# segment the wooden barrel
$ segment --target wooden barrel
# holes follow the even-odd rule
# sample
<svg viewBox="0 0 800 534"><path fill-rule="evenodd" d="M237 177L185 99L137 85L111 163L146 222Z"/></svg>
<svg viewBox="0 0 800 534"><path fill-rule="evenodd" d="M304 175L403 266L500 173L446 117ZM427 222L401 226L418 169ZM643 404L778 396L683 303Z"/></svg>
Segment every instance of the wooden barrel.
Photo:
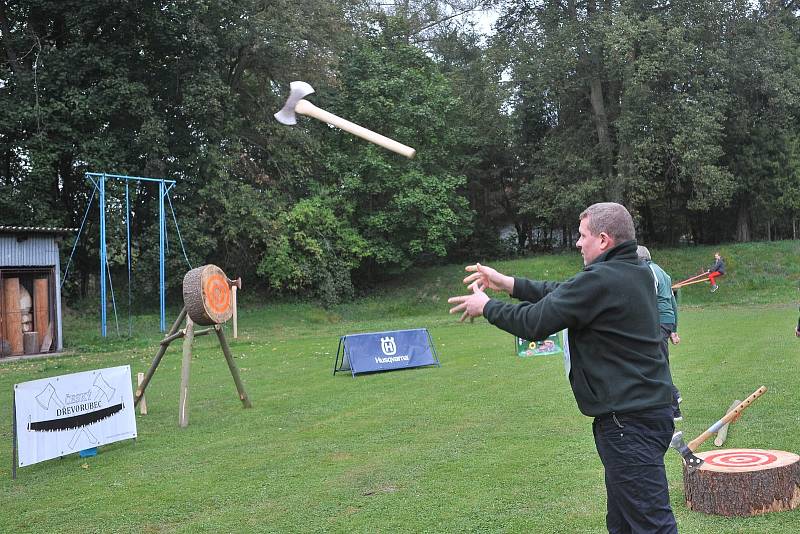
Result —
<svg viewBox="0 0 800 534"><path fill-rule="evenodd" d="M800 455L784 451L756 449L724 449L697 453L706 463L692 472L684 465L684 490L687 507L695 511L726 516L751 516L776 511L790 510L800 506Z"/></svg>
<svg viewBox="0 0 800 534"><path fill-rule="evenodd" d="M187 313L194 323L206 326L223 323L230 319L233 313L231 289L229 281L224 272L215 265L209 264L190 270L185 276L183 282L183 295Z"/></svg>

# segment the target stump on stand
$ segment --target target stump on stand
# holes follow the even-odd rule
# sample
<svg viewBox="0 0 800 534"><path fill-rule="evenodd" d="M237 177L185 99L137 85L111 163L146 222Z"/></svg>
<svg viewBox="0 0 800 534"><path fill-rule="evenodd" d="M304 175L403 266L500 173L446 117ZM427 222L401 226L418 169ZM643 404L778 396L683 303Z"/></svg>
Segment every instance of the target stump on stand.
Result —
<svg viewBox="0 0 800 534"><path fill-rule="evenodd" d="M134 404L138 405L150 380L171 342L179 338L183 338L183 355L181 371L181 383L179 407L179 426L184 427L188 426L188 410L189 376L194 338L214 332L218 339L244 408L250 408L251 404L245 390L238 370L223 331L223 324L233 316L233 307L231 286L236 282L228 279L220 268L214 265L206 265L190 270L184 277L183 286L184 306L174 324L160 343L160 348L134 395ZM194 324L210 328L195 330ZM185 328L179 329L185 319L186 323Z"/></svg>
<svg viewBox="0 0 800 534"><path fill-rule="evenodd" d="M776 511L792 510L800 506L800 456L786 451L755 449L727 449L696 453L706 463L694 470L684 466L684 489L687 508L710 514L729 516L750 516Z"/></svg>

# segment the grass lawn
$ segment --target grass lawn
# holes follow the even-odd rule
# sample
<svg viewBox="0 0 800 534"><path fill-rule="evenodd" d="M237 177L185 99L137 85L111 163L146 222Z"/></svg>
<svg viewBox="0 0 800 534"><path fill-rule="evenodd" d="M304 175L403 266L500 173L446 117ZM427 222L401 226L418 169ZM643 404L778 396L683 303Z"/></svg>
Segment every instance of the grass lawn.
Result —
<svg viewBox="0 0 800 534"><path fill-rule="evenodd" d="M254 408L243 410L215 337L197 338L191 372L189 428L177 428L181 343L172 344L147 391L149 415L137 417L138 439L101 447L97 457L82 459L74 455L19 469L17 481L11 481L11 394L14 383L85 370L129 364L134 372L147 370L160 338L155 317L137 318L135 338L98 340L96 318L70 315L65 326L68 356L0 363L0 473L0 532L604 532L605 495L602 470L591 436L591 419L579 414L559 357L515 357L513 338L482 321L463 325L447 313L446 296L462 292L460 265L415 272L377 294L328 311L306 304L254 305L241 311L239 340L228 337ZM791 335L797 318L798 243L782 243L724 248L731 271L713 296L705 285L683 291L679 331L683 341L671 354L673 376L684 397L682 429L690 440L723 415L730 403L764 385L770 389L732 426L725 447L765 448L799 452L800 342ZM429 328L443 366L360 376L331 373L340 334L418 327ZM707 516L688 510L683 502L681 460L673 450L666 458L673 507L682 533L798 532L800 510L747 518ZM503 272L563 280L579 269L579 256L568 254L493 263ZM654 258L678 279L709 263L713 249L653 251ZM700 450L714 449L712 438Z"/></svg>

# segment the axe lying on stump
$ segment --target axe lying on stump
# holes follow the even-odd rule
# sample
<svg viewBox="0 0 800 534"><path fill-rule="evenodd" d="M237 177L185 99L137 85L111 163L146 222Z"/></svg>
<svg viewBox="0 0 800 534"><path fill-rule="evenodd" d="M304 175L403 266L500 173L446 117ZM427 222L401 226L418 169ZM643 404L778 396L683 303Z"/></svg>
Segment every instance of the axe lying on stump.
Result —
<svg viewBox="0 0 800 534"><path fill-rule="evenodd" d="M751 404L767 390L766 386L762 386L737 406L731 410L722 418L711 426L699 436L687 444L685 442L681 431L675 433L672 438L670 446L679 452L690 469L697 469L703 464L703 460L694 455L694 453L704 441L717 432L725 425L738 418L743 410Z"/></svg>

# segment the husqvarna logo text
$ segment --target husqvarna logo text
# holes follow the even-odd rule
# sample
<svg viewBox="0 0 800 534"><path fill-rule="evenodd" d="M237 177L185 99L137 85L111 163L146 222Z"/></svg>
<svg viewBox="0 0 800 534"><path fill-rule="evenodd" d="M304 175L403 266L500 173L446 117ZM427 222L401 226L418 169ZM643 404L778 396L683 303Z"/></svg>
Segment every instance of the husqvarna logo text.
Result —
<svg viewBox="0 0 800 534"><path fill-rule="evenodd" d="M380 339L382 352L387 356L391 356L395 355L397 351L397 347L395 343L394 337L382 337Z"/></svg>

